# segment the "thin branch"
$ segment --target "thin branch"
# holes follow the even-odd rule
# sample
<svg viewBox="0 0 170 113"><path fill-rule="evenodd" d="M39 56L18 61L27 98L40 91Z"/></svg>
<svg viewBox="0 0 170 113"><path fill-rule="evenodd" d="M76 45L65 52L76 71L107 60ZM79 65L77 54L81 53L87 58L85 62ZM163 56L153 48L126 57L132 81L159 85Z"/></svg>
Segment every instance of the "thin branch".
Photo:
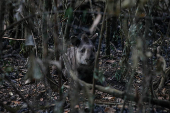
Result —
<svg viewBox="0 0 170 113"><path fill-rule="evenodd" d="M95 60L94 73L95 74L97 70L98 72L97 68L98 70L97 66L98 68L98 59L100 55L101 44L102 42L103 36L102 36L104 31L105 17L107 15L103 15L102 24L101 30L100 33L99 42L97 54ZM94 84L93 88L95 85L95 79L93 79ZM107 5L106 5L105 9L105 13L106 13ZM94 87L93 89L93 94L94 92Z"/></svg>
<svg viewBox="0 0 170 113"><path fill-rule="evenodd" d="M84 0L79 4L80 5L76 7L73 12L77 12L75 11L82 5L85 0ZM62 22L66 20L67 19L69 18L67 17L63 19L59 22ZM82 10L81 12L83 12ZM92 14L93 14L93 13L92 12Z"/></svg>
<svg viewBox="0 0 170 113"><path fill-rule="evenodd" d="M99 42L97 54L95 60L94 73L92 74L94 75L92 76L97 75L98 71L98 67L99 63L98 65L99 59L98 59L100 55L100 53L101 45L103 37L104 36L102 36L104 31L105 17L107 15L103 15L102 25L100 33ZM96 82L95 84L95 78L93 77L93 90L93 95L95 95L95 86ZM106 3L104 14L106 13L107 5ZM94 111L92 106L91 112L94 112ZM94 99L92 105L93 106L94 106ZM93 111L92 111L92 110L93 110Z"/></svg>
<svg viewBox="0 0 170 113"><path fill-rule="evenodd" d="M19 39L6 37L2 37L5 39L13 40L20 41L25 41L27 39ZM35 40L38 38L33 38Z"/></svg>
<svg viewBox="0 0 170 113"><path fill-rule="evenodd" d="M35 16L35 14L31 15L30 15L14 23L9 26L4 30L0 33L0 37L2 37L6 31L21 23L26 20Z"/></svg>

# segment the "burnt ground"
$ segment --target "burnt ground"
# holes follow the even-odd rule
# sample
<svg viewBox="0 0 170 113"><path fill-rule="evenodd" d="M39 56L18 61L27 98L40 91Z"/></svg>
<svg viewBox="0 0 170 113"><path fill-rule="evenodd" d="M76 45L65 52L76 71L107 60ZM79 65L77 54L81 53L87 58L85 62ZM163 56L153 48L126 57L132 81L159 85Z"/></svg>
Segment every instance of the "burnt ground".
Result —
<svg viewBox="0 0 170 113"><path fill-rule="evenodd" d="M56 112L53 110L57 104L59 98L59 94L56 92L51 91L50 86L45 84L44 80L36 81L31 82L33 83L25 84L25 77L27 70L27 58L25 58L20 53L19 55L19 51L12 50L13 52L9 54L3 54L0 63L0 65L3 71L6 71L6 75L8 76L11 81L12 84L16 87L18 92L16 92L12 86L8 81L3 78L4 80L1 82L0 87L0 112L10 112L25 113L30 112L28 108L26 103L24 101L25 100L29 102L32 106L34 106L36 112L40 113L47 112L51 113ZM126 89L127 77L122 80L121 79L121 70L118 64L122 56L122 52L123 51L119 50L116 53L114 50L110 58L109 58L103 55L100 56L100 63L99 61L102 76L104 76L106 81L107 85L116 89L123 91ZM112 113L116 112L119 113L121 110L123 106L123 100L119 98L114 97L108 94L97 91L96 90L96 95L97 95L95 103L95 112L98 113L103 113L107 112ZM151 106L149 108L147 103L146 102L144 106L146 110L146 112L153 112L168 113L167 109L161 107L157 107ZM136 110L136 106L134 102L126 102L129 103L125 105L124 113L128 113L132 111L135 112ZM132 92L135 92L135 86L140 86L141 81L142 77L139 75L135 77L135 83L136 85L133 84ZM160 95L159 98L160 99L164 100L169 98L166 92L164 95ZM65 103L65 113L69 112L69 107L70 107L69 103ZM167 91L169 90L168 88L170 84L168 84L163 90ZM4 53L8 53L9 49L7 49L2 52ZM22 95L24 98L24 100L18 94L18 93ZM86 112L89 112L89 109L85 109ZM57 75L53 77L57 80ZM1 77L3 75L2 71L1 73ZM79 105L78 108L80 107Z"/></svg>

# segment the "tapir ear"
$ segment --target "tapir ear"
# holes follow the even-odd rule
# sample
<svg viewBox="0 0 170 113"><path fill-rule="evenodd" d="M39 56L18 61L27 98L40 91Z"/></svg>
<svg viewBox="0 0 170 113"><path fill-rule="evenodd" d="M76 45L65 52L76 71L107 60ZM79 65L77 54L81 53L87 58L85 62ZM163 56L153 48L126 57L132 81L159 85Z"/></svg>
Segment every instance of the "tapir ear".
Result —
<svg viewBox="0 0 170 113"><path fill-rule="evenodd" d="M92 43L96 43L95 42L98 36L98 33L95 34L91 36L93 37L90 38L92 42Z"/></svg>
<svg viewBox="0 0 170 113"><path fill-rule="evenodd" d="M82 34L81 39L82 41L88 44L89 43L89 39L87 35L86 34Z"/></svg>
<svg viewBox="0 0 170 113"><path fill-rule="evenodd" d="M81 42L80 39L79 40L76 36L72 36L70 37L71 43L72 45L78 47L79 46Z"/></svg>

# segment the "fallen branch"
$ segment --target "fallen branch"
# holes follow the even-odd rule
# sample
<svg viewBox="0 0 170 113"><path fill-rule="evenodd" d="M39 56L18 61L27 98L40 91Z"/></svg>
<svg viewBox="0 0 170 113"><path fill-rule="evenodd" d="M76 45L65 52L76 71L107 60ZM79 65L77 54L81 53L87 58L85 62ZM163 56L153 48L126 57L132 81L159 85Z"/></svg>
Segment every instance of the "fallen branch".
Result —
<svg viewBox="0 0 170 113"><path fill-rule="evenodd" d="M131 94L123 92L113 88L100 86L99 85L95 85L95 89L101 91L105 93L107 93L115 97L119 98L124 99L124 96L128 97L125 99L128 101L132 101L136 102L138 101L140 97L136 95ZM68 60L65 55L63 55L64 63L67 65L65 65L69 72L71 77L73 78L73 80L80 84L81 87L85 87L92 88L93 86L94 85L85 82L77 78L76 73L76 71L74 71L70 68L70 64L69 64ZM165 108L169 108L170 110L170 102L165 100L161 100L148 97L143 97L143 102L148 102L152 104L153 105L158 105Z"/></svg>
<svg viewBox="0 0 170 113"><path fill-rule="evenodd" d="M96 85L96 89L103 92L110 94L113 96L123 99L126 94L127 98L126 99L130 101L135 101L136 103L139 99L140 98L132 94L126 93L125 95L125 92L119 91L119 90L108 87L104 87ZM170 109L170 102L168 101L156 99L147 97L144 97L143 100L143 102L148 102L152 104L153 105L158 105L163 107L168 108ZM90 86L89 84L90 88L92 85Z"/></svg>
<svg viewBox="0 0 170 113"><path fill-rule="evenodd" d="M119 98L124 99L125 94L127 96L126 100L131 101L137 102L139 99L140 98L132 94L126 93L122 91L120 91L116 89L108 87L105 87L97 85L95 86L96 90L103 91L101 92L107 93L115 97ZM143 100L143 102L148 102L152 104L153 105L158 105L162 107L169 108L170 110L170 102L165 100L161 100L147 97L144 97ZM85 83L84 81L78 80L77 80L81 85L82 83L84 87L85 86L89 88L92 88L92 84Z"/></svg>

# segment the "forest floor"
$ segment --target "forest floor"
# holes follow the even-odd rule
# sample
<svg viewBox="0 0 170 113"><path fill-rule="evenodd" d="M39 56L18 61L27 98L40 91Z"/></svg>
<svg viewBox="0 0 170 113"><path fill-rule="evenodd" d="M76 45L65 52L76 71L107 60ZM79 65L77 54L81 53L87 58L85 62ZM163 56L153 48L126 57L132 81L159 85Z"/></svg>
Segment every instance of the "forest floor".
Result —
<svg viewBox="0 0 170 113"><path fill-rule="evenodd" d="M20 56L19 51L9 49L3 50L4 55L2 55L0 63L0 67L2 67L2 70L10 71L7 74L11 81L11 83L5 80L2 81L0 85L0 112L11 112L24 113L29 112L26 102L23 102L26 100L28 102L33 106L38 113L48 112L52 112L54 108L59 97L59 94L50 90L49 86L44 84L43 80L42 80L27 84L25 84L25 77L27 70L27 58L24 58L21 54ZM123 51L119 50L113 54L110 58L106 57L102 54L99 59L100 69L104 76L107 84L107 86L123 91L126 89L126 85L127 81L119 79L121 76L120 72L121 70L118 64L122 56L122 52ZM108 94L97 91L96 90L96 94L97 96L95 102L95 112L98 113L115 113L113 112L119 113L121 110L123 106L123 99L117 98L112 96ZM145 112L162 113L168 113L168 110L165 108L154 106L152 106L147 103L146 102L144 106ZM136 106L135 102L126 102L125 108L124 109L124 113L135 112L136 112ZM140 90L140 84L142 80L142 77L137 75L136 77L135 75L135 84L133 84L131 91L135 94L136 88L135 90L135 86L138 86ZM165 94L159 96L159 99L165 100L169 100L169 95ZM65 113L69 112L69 105L65 104ZM169 85L170 87L170 84L166 84L168 85L162 90L166 90L166 91L170 90ZM18 94L20 94L23 96L25 100L24 101ZM57 76L54 76L54 79L57 79ZM16 88L18 92L17 93L14 87ZM48 95L50 92L50 96Z"/></svg>

